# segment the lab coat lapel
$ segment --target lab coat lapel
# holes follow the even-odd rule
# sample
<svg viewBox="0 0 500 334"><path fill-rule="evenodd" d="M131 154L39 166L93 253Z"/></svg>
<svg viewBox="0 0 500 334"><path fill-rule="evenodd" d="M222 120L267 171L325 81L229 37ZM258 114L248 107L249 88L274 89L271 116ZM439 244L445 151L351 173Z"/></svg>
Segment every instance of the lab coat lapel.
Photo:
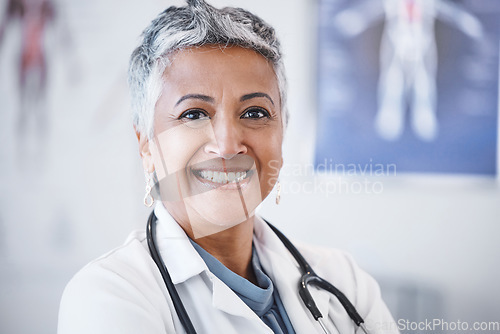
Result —
<svg viewBox="0 0 500 334"><path fill-rule="evenodd" d="M273 334L273 331L258 317L256 313L252 310L226 285L218 278L212 274L213 290L213 306L218 309L228 314L245 318L251 321L243 328L238 329L238 333L262 333Z"/></svg>
<svg viewBox="0 0 500 334"><path fill-rule="evenodd" d="M273 333L248 306L226 285L217 277L211 273L202 258L194 248L186 234L161 203L155 206L155 214L159 220L158 227L157 243L163 260L169 271L173 283L177 285L186 281L193 276L202 275L207 275L212 283L212 305L216 308L226 313L252 320L259 333Z"/></svg>
<svg viewBox="0 0 500 334"><path fill-rule="evenodd" d="M312 316L302 301L298 293L298 289L301 276L300 268L291 254L267 224L258 217L255 223L255 236L254 241L262 266L273 282L278 291L292 325L297 333L324 333L319 324ZM329 302L331 297L330 293L310 286L310 291L318 307L322 313L324 319L328 319ZM313 267L315 262L309 261Z"/></svg>
<svg viewBox="0 0 500 334"><path fill-rule="evenodd" d="M158 219L157 230L157 243L160 254L165 265L167 267L173 283L178 284L184 282L190 278L199 274L208 269L205 263L193 247L188 237L184 231L167 211L163 204L160 201L155 207L154 213Z"/></svg>
<svg viewBox="0 0 500 334"><path fill-rule="evenodd" d="M253 320L260 320L256 314L226 285L219 279L214 275L212 275L213 289L213 306L229 314L242 317Z"/></svg>

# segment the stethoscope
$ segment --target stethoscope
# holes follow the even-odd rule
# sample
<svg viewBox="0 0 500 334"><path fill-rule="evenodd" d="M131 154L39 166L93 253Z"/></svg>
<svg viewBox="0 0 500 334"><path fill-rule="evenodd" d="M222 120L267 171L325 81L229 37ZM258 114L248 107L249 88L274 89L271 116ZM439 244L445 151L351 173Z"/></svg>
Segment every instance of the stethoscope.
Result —
<svg viewBox="0 0 500 334"><path fill-rule="evenodd" d="M363 330L365 334L368 334L364 321L352 304L343 293L331 284L317 275L301 254L288 238L283 235L276 227L266 221L269 226L274 232L299 264L302 275L299 285L299 294L302 300L314 318L320 325L326 334L330 334L325 325L322 319L323 317L308 289L308 284L310 284L327 291L335 295L355 324ZM159 254L156 244L156 229L157 219L153 210L148 219L146 232L148 245L151 255L161 274L171 298L177 314L184 328L188 334L197 333L172 281L169 272Z"/></svg>

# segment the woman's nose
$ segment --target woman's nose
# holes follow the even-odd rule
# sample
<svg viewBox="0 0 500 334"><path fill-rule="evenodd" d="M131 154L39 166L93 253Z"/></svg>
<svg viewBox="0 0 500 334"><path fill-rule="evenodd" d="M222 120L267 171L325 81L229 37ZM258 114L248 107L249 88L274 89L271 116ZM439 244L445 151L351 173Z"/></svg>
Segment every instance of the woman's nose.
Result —
<svg viewBox="0 0 500 334"><path fill-rule="evenodd" d="M212 120L212 127L214 135L214 139L207 144L205 148L206 153L215 154L225 159L230 159L238 154L243 154L247 152L247 148L243 143L244 138L242 129L238 126L237 121L225 116L224 118L220 118Z"/></svg>

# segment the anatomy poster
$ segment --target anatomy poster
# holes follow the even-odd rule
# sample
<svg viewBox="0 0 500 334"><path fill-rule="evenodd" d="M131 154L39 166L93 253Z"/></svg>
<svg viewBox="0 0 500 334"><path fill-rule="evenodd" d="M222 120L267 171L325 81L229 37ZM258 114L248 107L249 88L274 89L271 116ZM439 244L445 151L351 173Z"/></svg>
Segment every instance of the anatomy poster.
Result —
<svg viewBox="0 0 500 334"><path fill-rule="evenodd" d="M321 0L319 9L318 92L319 117L315 160L317 166L376 163L396 165L398 172L416 172L496 175L498 117L500 0Z"/></svg>

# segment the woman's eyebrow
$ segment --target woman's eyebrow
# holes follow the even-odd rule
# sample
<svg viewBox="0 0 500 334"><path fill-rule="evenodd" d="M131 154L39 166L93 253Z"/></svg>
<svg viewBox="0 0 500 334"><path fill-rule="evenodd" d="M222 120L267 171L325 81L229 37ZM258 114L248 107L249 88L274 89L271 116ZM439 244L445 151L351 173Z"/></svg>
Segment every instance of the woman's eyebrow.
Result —
<svg viewBox="0 0 500 334"><path fill-rule="evenodd" d="M198 94L187 94L182 97L176 102L175 106L179 105L179 104L185 100L190 99L198 99L207 102L211 102L212 104L215 100L211 97L206 95Z"/></svg>
<svg viewBox="0 0 500 334"><path fill-rule="evenodd" d="M253 98L262 97L267 98L272 104L274 107L274 103L272 99L268 94L260 92L255 92L257 93L252 93L244 95L240 98L241 103L242 102Z"/></svg>

